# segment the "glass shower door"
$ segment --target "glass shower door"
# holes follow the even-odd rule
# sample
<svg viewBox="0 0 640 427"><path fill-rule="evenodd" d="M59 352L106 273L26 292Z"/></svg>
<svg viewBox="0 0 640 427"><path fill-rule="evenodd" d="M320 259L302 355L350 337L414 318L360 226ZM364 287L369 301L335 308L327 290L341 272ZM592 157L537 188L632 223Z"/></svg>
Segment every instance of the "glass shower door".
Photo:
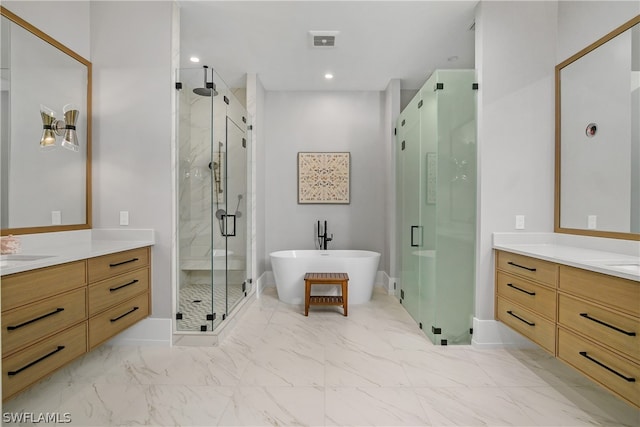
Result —
<svg viewBox="0 0 640 427"><path fill-rule="evenodd" d="M401 273L401 302L416 322L420 323L420 291L421 261L420 252L423 240L423 231L420 219L420 205L419 196L421 187L420 170L420 124L418 111L419 95L411 101L404 113L399 117L397 126L398 131L398 148L399 172L400 216L401 225L399 230L401 242L401 259L400 263Z"/></svg>
<svg viewBox="0 0 640 427"><path fill-rule="evenodd" d="M226 264L227 277L225 290L226 296L226 305L225 309L227 313L246 295L247 287L246 263L247 243L247 221L248 215L246 211L247 189L247 143L246 124L242 122L238 123L231 117L227 115L226 156L229 168L233 173L227 175L226 184L227 205L232 211L228 212L225 238L227 251Z"/></svg>
<svg viewBox="0 0 640 427"><path fill-rule="evenodd" d="M213 209L217 182L212 155L214 131L213 121L215 96L207 96L206 82L211 82L211 71L204 68L178 70L177 81L181 83L176 87L177 107L177 139L178 239L177 250L178 286L176 300L176 330L181 331L211 331L221 319L214 319L214 267L211 233Z"/></svg>
<svg viewBox="0 0 640 427"><path fill-rule="evenodd" d="M476 162L476 91L473 87L476 73L472 70L446 70L435 72L435 78L445 89L437 91L437 108L436 117L438 133L438 191L436 229L437 249L438 255L436 263L436 323L443 331L439 338L449 344L470 344L472 319L474 308L476 209L476 187L477 183Z"/></svg>

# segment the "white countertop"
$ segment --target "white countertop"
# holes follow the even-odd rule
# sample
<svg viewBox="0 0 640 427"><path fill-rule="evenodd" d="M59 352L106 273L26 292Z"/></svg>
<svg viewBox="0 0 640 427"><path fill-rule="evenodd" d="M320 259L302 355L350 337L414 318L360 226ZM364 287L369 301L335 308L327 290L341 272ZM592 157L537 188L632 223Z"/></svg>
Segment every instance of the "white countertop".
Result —
<svg viewBox="0 0 640 427"><path fill-rule="evenodd" d="M22 249L18 254L0 255L0 276L36 269L132 249L154 245L154 230L91 229L78 231L15 236L20 239Z"/></svg>
<svg viewBox="0 0 640 427"><path fill-rule="evenodd" d="M640 282L640 242L612 242L613 239L603 239L599 242L591 239L600 239L563 235L552 233L493 233L493 248L588 270Z"/></svg>

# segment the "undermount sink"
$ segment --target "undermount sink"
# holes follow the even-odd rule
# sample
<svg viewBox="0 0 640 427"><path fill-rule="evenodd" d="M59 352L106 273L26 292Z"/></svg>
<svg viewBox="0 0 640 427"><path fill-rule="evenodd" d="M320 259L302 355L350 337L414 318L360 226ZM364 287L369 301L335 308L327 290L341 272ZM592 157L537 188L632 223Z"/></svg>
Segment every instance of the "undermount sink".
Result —
<svg viewBox="0 0 640 427"><path fill-rule="evenodd" d="M607 263L606 266L612 268L617 269L634 274L636 274L640 275L640 263L628 262L617 262L613 263Z"/></svg>

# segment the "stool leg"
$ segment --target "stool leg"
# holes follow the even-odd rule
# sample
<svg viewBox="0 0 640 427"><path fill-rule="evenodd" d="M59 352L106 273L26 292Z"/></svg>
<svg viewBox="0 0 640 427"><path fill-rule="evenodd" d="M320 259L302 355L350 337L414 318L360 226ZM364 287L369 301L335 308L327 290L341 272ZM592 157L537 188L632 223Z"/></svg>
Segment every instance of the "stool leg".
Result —
<svg viewBox="0 0 640 427"><path fill-rule="evenodd" d="M308 316L310 301L310 291L311 285L309 281L305 281L305 316Z"/></svg>
<svg viewBox="0 0 640 427"><path fill-rule="evenodd" d="M342 284L342 293L343 303L344 317L348 316L348 281L343 281Z"/></svg>

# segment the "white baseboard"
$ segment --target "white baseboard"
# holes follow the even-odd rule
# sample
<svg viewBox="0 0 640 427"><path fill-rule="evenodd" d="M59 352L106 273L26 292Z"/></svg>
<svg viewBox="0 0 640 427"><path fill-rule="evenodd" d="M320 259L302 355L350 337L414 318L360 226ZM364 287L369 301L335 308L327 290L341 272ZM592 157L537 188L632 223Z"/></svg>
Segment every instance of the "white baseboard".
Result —
<svg viewBox="0 0 640 427"><path fill-rule="evenodd" d="M146 318L135 324L111 339L108 343L110 345L128 345L151 346L171 346L172 324L171 319L163 318Z"/></svg>
<svg viewBox="0 0 640 427"><path fill-rule="evenodd" d="M481 320L473 317L473 327L472 346L481 349L504 348L536 348L539 346L507 327L501 322L494 320Z"/></svg>

